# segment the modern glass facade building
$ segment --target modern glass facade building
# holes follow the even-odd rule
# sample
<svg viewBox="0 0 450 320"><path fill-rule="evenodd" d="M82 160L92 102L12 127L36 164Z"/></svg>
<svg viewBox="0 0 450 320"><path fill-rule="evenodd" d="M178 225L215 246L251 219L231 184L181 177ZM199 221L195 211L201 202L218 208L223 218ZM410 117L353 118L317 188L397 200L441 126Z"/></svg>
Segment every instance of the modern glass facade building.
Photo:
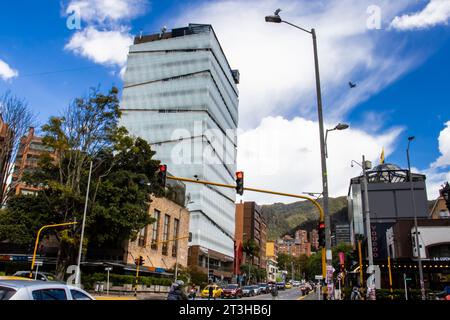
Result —
<svg viewBox="0 0 450 320"><path fill-rule="evenodd" d="M189 24L189 26L158 34L138 37L130 48L124 80L124 86L121 107L123 112L121 121L131 134L146 139L156 152L155 158L168 165L168 170L172 175L229 184L234 184L236 167L236 131L238 124L238 94L239 72L231 69L212 27L208 25ZM199 246L233 257L234 251L235 209L235 190L201 185L187 184L187 193L190 197L188 208L190 212L190 231L193 235L192 246Z"/></svg>

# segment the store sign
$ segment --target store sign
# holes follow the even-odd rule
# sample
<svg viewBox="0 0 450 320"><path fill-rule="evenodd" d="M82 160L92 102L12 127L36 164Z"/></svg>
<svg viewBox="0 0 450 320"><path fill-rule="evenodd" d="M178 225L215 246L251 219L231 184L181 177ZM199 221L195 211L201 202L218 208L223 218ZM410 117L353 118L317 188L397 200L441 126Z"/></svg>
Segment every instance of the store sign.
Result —
<svg viewBox="0 0 450 320"><path fill-rule="evenodd" d="M450 257L434 257L430 259L433 261L450 261Z"/></svg>

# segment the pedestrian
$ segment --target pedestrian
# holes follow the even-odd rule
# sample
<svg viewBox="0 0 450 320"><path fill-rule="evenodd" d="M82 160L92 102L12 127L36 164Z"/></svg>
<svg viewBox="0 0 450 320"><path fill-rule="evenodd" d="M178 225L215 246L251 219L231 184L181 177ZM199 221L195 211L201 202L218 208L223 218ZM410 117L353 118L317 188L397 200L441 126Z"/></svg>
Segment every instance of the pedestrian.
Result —
<svg viewBox="0 0 450 320"><path fill-rule="evenodd" d="M271 290L272 300L276 300L278 296L278 287L276 283L275 282L272 286Z"/></svg>
<svg viewBox="0 0 450 320"><path fill-rule="evenodd" d="M197 290L195 283L193 283L190 290L189 297L193 300L197 299L196 298Z"/></svg>
<svg viewBox="0 0 450 320"><path fill-rule="evenodd" d="M361 294L358 287L356 286L354 286L352 290L351 296L351 300L361 300Z"/></svg>
<svg viewBox="0 0 450 320"><path fill-rule="evenodd" d="M212 297L215 301L214 290L214 286L211 284L209 287L209 294L208 299L209 301Z"/></svg>
<svg viewBox="0 0 450 320"><path fill-rule="evenodd" d="M324 284L322 288L322 292L323 300L327 300L328 296L328 288L326 284Z"/></svg>
<svg viewBox="0 0 450 320"><path fill-rule="evenodd" d="M183 289L184 286L184 282L181 280L177 280L172 286L172 287L168 295L167 300L188 300L188 298Z"/></svg>

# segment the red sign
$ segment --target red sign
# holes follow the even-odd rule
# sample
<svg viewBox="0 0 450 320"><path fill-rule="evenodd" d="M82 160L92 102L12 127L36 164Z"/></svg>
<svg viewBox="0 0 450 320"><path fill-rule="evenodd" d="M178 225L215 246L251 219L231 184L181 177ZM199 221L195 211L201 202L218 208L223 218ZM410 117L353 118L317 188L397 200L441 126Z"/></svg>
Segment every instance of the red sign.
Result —
<svg viewBox="0 0 450 320"><path fill-rule="evenodd" d="M345 263L345 256L344 252L339 252L339 260L341 265L344 265Z"/></svg>

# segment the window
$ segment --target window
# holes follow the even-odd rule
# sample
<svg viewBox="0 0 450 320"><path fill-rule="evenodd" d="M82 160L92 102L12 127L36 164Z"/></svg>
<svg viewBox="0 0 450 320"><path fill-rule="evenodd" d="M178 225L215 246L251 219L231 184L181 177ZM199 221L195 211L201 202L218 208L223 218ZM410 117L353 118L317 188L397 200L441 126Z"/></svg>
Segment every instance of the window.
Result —
<svg viewBox="0 0 450 320"><path fill-rule="evenodd" d="M33 299L36 300L67 300L67 296L65 291L66 290L62 289L57 288L59 289L48 289L36 290L32 292Z"/></svg>
<svg viewBox="0 0 450 320"><path fill-rule="evenodd" d="M155 221L152 226L152 243L151 248L155 250L157 250L158 244L157 246L158 239L159 229L160 211L159 211L155 209L154 212L153 219L154 217Z"/></svg>
<svg viewBox="0 0 450 320"><path fill-rule="evenodd" d="M174 219L174 223L173 236L174 238L178 238L179 236L179 219ZM172 249L172 256L175 257L177 256L178 246L178 240L175 240Z"/></svg>
<svg viewBox="0 0 450 320"><path fill-rule="evenodd" d="M4 287L0 287L0 301L3 300L9 300L16 292L16 290L12 288Z"/></svg>
<svg viewBox="0 0 450 320"><path fill-rule="evenodd" d="M143 227L145 228L142 228L138 236L138 246L143 247L145 246L146 240L146 231L147 227Z"/></svg>
<svg viewBox="0 0 450 320"><path fill-rule="evenodd" d="M91 300L91 298L85 294L80 291L76 290L72 290L70 291L72 296L73 300Z"/></svg>
<svg viewBox="0 0 450 320"><path fill-rule="evenodd" d="M164 243L163 241L162 252L163 255L167 255L168 253L168 247L169 233L170 220L170 216L166 214L164 220L163 239Z"/></svg>

